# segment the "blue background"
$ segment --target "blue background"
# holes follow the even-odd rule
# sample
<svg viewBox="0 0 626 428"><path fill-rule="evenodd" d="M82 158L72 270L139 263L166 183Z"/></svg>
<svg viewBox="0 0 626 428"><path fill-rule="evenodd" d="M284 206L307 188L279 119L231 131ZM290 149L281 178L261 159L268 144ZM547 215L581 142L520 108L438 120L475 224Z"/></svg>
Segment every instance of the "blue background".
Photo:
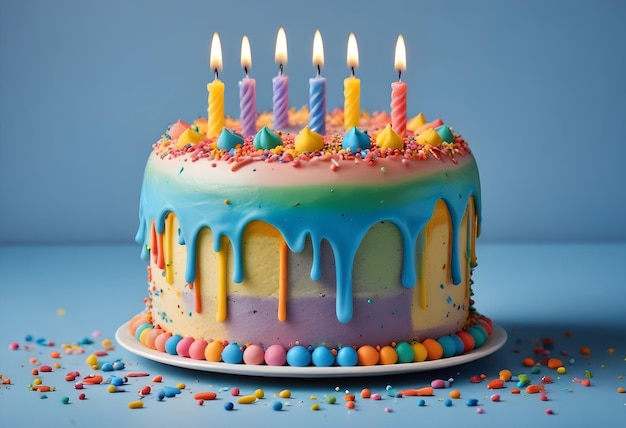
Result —
<svg viewBox="0 0 626 428"><path fill-rule="evenodd" d="M382 2L319 0L309 2L277 1L34 1L0 0L0 244L31 243L132 243L138 223L138 202L143 168L152 144L172 121L206 115L207 100L206 83L212 80L208 53L212 33L219 32L222 42L227 114L239 115L237 83L244 75L239 63L241 36L248 34L252 49L251 76L257 79L259 109L271 109L271 79L278 71L273 59L276 33L280 25L286 29L289 51L290 102L297 108L307 103L308 79L315 73L311 61L313 33L319 27L324 38L328 107L343 106L342 81L348 74L345 57L348 33L356 33L361 59L357 74L362 80L362 108L372 110L389 109L390 84L396 77L393 65L394 41L401 32L407 44L407 70L403 77L409 86L409 115L423 111L428 119L442 117L469 141L480 166L483 190L483 241L523 241L626 240L625 144L622 126L626 112L626 49L626 6L620 1L407 1Z"/></svg>

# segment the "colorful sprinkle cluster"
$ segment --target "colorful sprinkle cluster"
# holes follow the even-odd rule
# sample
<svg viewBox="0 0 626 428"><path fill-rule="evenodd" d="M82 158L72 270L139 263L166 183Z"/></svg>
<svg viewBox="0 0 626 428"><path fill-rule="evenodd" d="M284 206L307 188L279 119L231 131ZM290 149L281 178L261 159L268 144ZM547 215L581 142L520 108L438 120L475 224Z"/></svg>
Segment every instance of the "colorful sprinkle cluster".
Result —
<svg viewBox="0 0 626 428"><path fill-rule="evenodd" d="M508 401L523 399L529 404L529 411L539 405L542 412L548 415L559 415L562 410L553 408L564 400L552 398L557 394L594 394L592 386L607 387L605 379L594 385L594 371L603 369L606 363L613 364L620 360L626 361L614 348L607 348L600 366L591 362L591 348L584 346L574 353L563 350L555 357L552 338L543 339L533 348L531 356L519 357L517 366L487 374L468 375L460 368L454 368L455 377L435 378L414 387L396 387L377 377L369 379L373 386L366 386L353 390L336 386L320 396L299 391L295 394L287 386L268 393L262 387L238 386L217 386L210 382L196 380L191 387L188 382L171 381L163 376L132 370L133 363L115 360L121 363L110 374L106 367L115 349L109 340L102 341L100 347L92 342L86 345L61 345L60 350L72 348L72 352L53 349L43 358L42 347L56 347L52 342L33 342L31 338L21 344L16 341L9 344L8 349L12 352L26 352L25 358L34 354L22 366L22 370L29 370L32 381L26 386L42 400L56 395L62 405L77 403L72 397L80 401L91 399L102 400L114 393L134 392L124 401L129 409L140 409L152 406L154 402L165 402L171 399L193 400L199 406L220 406L226 411L253 406L263 406L272 412L287 412L300 410L321 411L344 408L349 412L356 410L379 411L389 413L400 411L421 412L428 411L416 409L432 406L454 407L459 406L474 408L477 414L485 414L499 406L505 406ZM0 389L14 386L10 378L0 374ZM623 386L624 376L617 376L617 394L626 393ZM478 393L473 385L484 385L484 393ZM88 369L88 374L80 374L79 363ZM520 349L513 348L513 355L519 355ZM578 364L576 358L581 358L584 364ZM180 372L186 376L194 372ZM303 380L297 389L307 383ZM530 397L537 397L536 401L530 401ZM465 396L470 389L471 395Z"/></svg>
<svg viewBox="0 0 626 428"><path fill-rule="evenodd" d="M390 119L385 112L362 117L363 131L355 128L347 132L342 128L332 124L341 123L343 112L339 108L328 115L327 133L323 136L294 124L294 133L271 130L267 125L263 125L255 136L244 137L239 134L240 124L237 120L229 119L219 137L206 137L206 119L200 118L190 124L180 121L174 123L154 146L155 153L162 158L174 158L187 155L194 162L202 159L232 163L233 170L255 161L290 163L295 167L303 166L312 160L320 158L333 161L331 169L336 170L342 161L353 161L358 158L372 165L377 158L398 157L406 164L413 160L440 159L445 156L455 162L455 156L464 156L470 152L467 142L439 119L426 123L421 114L415 118L421 118L402 138L393 132L388 124ZM262 124L268 121L262 115L258 123ZM291 123L300 119L295 116Z"/></svg>

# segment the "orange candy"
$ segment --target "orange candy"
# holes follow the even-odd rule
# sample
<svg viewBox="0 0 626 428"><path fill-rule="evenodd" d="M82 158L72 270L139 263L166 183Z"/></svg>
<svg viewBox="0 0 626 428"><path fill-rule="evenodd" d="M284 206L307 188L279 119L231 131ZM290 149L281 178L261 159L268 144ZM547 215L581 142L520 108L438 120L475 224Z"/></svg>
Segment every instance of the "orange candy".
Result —
<svg viewBox="0 0 626 428"><path fill-rule="evenodd" d="M547 363L548 367L551 369L557 369L564 366L563 362L560 359L556 358L550 358Z"/></svg>
<svg viewBox="0 0 626 428"><path fill-rule="evenodd" d="M536 364L535 360L529 357L526 358L525 357L522 363L522 364L527 367L532 367Z"/></svg>
<svg viewBox="0 0 626 428"><path fill-rule="evenodd" d="M357 349L357 365L366 366L371 366L376 365L379 361L379 352L373 346L367 345L363 345Z"/></svg>
<svg viewBox="0 0 626 428"><path fill-rule="evenodd" d="M499 373L499 379L503 381L507 381L511 380L512 376L512 372L509 370L504 369L506 370L501 370Z"/></svg>
<svg viewBox="0 0 626 428"><path fill-rule="evenodd" d="M439 342L432 338L428 338L424 340L423 339L422 344L427 348L427 360L436 360L440 359L443 355L443 348Z"/></svg>
<svg viewBox="0 0 626 428"><path fill-rule="evenodd" d="M504 380L500 379L494 379L489 382L487 386L488 389L499 389L504 388Z"/></svg>
<svg viewBox="0 0 626 428"><path fill-rule="evenodd" d="M398 354L392 346L387 345L381 348L379 354L379 360L380 364L386 365L391 364L395 364L398 360Z"/></svg>
<svg viewBox="0 0 626 428"><path fill-rule="evenodd" d="M371 396L371 391L369 389L365 388L361 391L361 393L360 394L362 398L370 398Z"/></svg>

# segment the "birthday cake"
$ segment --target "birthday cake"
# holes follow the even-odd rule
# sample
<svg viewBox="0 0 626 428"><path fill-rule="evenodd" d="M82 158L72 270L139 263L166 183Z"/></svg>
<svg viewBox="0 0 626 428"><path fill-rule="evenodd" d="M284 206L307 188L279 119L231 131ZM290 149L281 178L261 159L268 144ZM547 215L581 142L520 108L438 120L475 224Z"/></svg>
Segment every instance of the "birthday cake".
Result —
<svg viewBox="0 0 626 428"><path fill-rule="evenodd" d="M230 120L218 138L205 138L206 120L200 119L191 125L178 120L155 145L146 166L140 202L140 225L137 237L144 259L149 260L147 309L130 322L131 333L146 347L189 358L249 364L333 365L411 362L462 354L482 345L491 332L491 322L473 309L471 272L476 265L475 244L480 222L480 187L477 166L466 141L439 119L426 124L421 115L408 122L405 138L399 137L388 124L389 114L363 115L361 128L345 132L333 123L341 122L342 110L329 113L325 137L305 127L298 134L275 132L265 125L255 136L244 138L228 129L237 129L238 123ZM292 111L291 123L297 125L299 112Z"/></svg>

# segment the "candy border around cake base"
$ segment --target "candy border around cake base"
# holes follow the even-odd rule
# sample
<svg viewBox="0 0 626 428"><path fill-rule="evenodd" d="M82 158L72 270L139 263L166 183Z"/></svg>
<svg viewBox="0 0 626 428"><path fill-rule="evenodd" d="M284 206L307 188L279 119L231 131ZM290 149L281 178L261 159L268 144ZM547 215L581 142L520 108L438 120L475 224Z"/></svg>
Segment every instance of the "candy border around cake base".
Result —
<svg viewBox="0 0 626 428"><path fill-rule="evenodd" d="M459 365L482 358L495 352L505 344L507 339L507 334L504 329L481 314L474 324L486 334L484 342L471 350L460 354L411 362L398 362L390 364L356 365L337 365L336 361L332 366L322 366L308 365L304 366L282 365L231 363L220 361L208 361L204 359L194 359L188 356L182 356L175 353L163 352L149 347L139 341L136 335L141 326L135 329L135 334L130 333L133 322L142 317L146 317L146 313L141 313L119 327L116 333L116 340L124 348L134 354L154 361L178 367L219 373L269 377L292 377L296 378L319 377L342 377L371 376L407 373L432 370ZM143 330L154 327L150 324L145 323ZM488 329L481 325L477 320L487 324ZM440 343L441 338L437 338L436 342Z"/></svg>

